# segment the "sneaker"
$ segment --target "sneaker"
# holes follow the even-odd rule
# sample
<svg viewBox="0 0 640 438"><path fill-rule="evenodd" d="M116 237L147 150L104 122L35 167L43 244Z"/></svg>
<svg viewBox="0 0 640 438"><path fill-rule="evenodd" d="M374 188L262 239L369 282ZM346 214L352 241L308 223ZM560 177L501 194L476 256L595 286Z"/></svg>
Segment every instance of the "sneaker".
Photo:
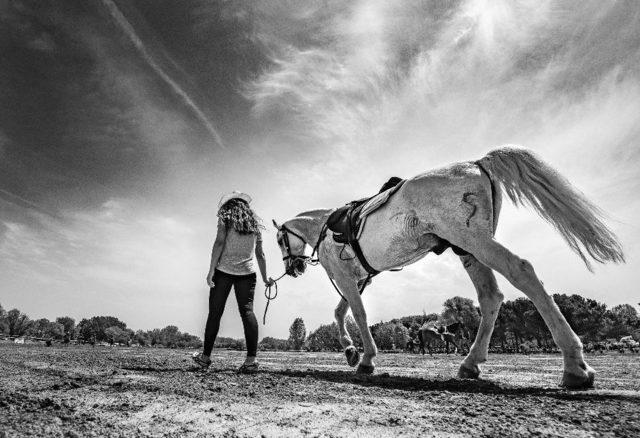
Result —
<svg viewBox="0 0 640 438"><path fill-rule="evenodd" d="M198 352L192 355L192 360L199 366L206 369L207 368L211 365L211 359L208 359L204 358L203 354Z"/></svg>
<svg viewBox="0 0 640 438"><path fill-rule="evenodd" d="M237 373L242 374L253 374L258 372L258 364L259 363L255 362L251 364L244 364L238 368Z"/></svg>

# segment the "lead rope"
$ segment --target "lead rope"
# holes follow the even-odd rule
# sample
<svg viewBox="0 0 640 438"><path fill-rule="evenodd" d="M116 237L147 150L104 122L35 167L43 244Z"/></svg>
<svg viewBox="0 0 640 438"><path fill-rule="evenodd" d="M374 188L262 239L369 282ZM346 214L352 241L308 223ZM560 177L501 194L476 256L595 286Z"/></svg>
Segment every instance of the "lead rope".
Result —
<svg viewBox="0 0 640 438"><path fill-rule="evenodd" d="M281 276L274 280L272 284L265 287L264 294L267 300L263 317L263 325L266 325L266 317L269 306L271 300L273 300L277 297L278 293L278 287L277 282L285 276L286 272L281 275Z"/></svg>

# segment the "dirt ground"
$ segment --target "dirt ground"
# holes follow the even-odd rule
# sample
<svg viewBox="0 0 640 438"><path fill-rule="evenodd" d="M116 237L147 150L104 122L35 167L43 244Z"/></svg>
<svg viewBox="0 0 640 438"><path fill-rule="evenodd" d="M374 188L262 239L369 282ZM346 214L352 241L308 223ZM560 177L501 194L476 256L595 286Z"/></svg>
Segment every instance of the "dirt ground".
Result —
<svg viewBox="0 0 640 438"><path fill-rule="evenodd" d="M159 349L62 346L58 347L0 344L0 438L19 436L305 436L582 436L640 436L640 356L628 354L590 354L587 361L598 371L595 390L567 391L557 387L561 372L561 358L556 355L492 355L483 369L483 379L479 381L454 379L461 356L448 355L425 356L405 354L380 354L375 376L357 377L339 353L260 353L261 372L255 375L239 375L234 372L244 356L239 352L215 351L211 369L204 373L193 368L187 351Z"/></svg>

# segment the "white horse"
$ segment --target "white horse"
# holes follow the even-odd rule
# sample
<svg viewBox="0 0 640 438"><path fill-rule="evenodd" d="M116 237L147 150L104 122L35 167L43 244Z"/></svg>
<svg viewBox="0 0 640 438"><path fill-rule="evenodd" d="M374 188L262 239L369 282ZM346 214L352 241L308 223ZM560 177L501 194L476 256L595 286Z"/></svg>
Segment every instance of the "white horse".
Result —
<svg viewBox="0 0 640 438"><path fill-rule="evenodd" d="M421 174L410 179L380 208L368 216L359 239L360 246L369 265L381 272L415 263L432 250L448 243L454 247L477 292L482 316L475 340L459 369L458 376L462 378L477 378L480 373L479 364L486 362L489 343L503 297L498 287L493 271L497 271L532 300L551 332L563 355L564 367L561 385L573 388L592 387L596 372L584 361L581 343L536 275L531 264L510 251L494 239L501 203L503 189L514 204L529 205L555 228L591 270L587 256L598 262L624 262L623 252L616 237L602 221L602 212L579 192L562 176L526 149L504 147L492 151L478 161L457 163ZM359 356L346 329L345 314L350 306L362 336L365 352L358 368L358 373L372 373L377 349L369 329L365 309L359 292L361 286L368 278L368 273L358 261L351 247L334 243L331 231L318 243L325 220L333 210L323 209L305 212L279 226L277 237L285 262L287 273L294 276L303 273L305 244L318 245L319 260L329 276L333 279L344 296L334 312L341 339L350 366L356 366Z"/></svg>

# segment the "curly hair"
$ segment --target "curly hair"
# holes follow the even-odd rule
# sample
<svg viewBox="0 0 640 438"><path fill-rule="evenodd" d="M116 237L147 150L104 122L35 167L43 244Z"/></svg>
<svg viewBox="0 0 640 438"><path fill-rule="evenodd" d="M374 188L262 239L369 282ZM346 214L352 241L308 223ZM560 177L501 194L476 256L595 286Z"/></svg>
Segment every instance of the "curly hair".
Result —
<svg viewBox="0 0 640 438"><path fill-rule="evenodd" d="M224 223L228 229L234 228L239 234L257 234L265 227L260 223L260 219L250 207L248 203L241 199L237 198L232 198L220 207L217 215Z"/></svg>

